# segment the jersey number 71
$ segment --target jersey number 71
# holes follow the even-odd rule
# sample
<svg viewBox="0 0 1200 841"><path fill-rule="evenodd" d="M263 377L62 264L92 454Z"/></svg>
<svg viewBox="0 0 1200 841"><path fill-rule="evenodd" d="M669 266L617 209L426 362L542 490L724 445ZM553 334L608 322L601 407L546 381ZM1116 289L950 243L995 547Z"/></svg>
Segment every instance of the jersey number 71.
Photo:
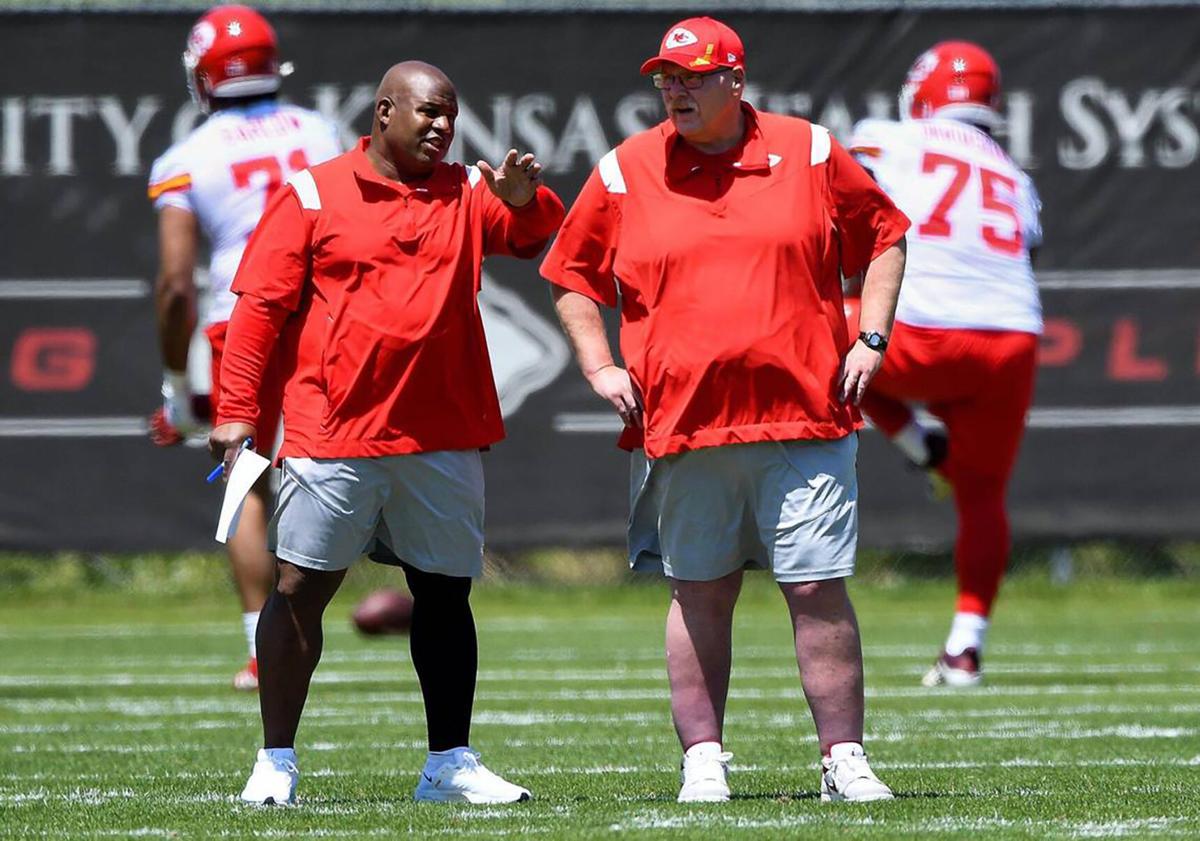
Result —
<svg viewBox="0 0 1200 841"><path fill-rule="evenodd" d="M279 158L273 155L250 159L232 164L230 169L236 189L244 189L251 186L252 176L256 173L265 173L266 179L264 194L264 206L283 183L284 174ZM287 154L287 166L289 174L305 169L308 165L304 150L298 148Z"/></svg>

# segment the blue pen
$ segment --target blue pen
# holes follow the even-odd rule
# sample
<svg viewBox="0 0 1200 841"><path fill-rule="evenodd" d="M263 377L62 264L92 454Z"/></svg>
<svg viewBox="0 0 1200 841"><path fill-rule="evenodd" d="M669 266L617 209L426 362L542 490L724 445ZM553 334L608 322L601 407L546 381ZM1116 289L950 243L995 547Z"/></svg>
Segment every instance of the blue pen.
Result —
<svg viewBox="0 0 1200 841"><path fill-rule="evenodd" d="M206 482L211 484L215 481L223 474L225 466L223 461L210 472L206 478ZM247 437L242 443L239 449L244 450L250 449L253 445L253 441L252 437Z"/></svg>

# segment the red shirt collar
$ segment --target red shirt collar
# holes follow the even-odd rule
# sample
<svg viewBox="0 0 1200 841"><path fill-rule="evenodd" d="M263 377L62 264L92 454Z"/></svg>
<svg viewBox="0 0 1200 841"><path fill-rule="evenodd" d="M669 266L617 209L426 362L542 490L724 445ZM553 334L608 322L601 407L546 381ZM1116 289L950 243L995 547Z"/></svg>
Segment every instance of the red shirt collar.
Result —
<svg viewBox="0 0 1200 841"><path fill-rule="evenodd" d="M753 171L770 170L766 144L756 112L749 104L741 103L742 112L745 118L745 134L738 144L725 152L717 154L706 154L689 145L680 135L669 118L661 124L666 150L668 180L680 181L706 169Z"/></svg>
<svg viewBox="0 0 1200 841"><path fill-rule="evenodd" d="M459 179L454 178L453 165L440 162L428 177L420 181L404 182L387 178L377 173L366 153L371 137L365 136L360 138L356 146L350 153L351 162L355 176L360 182L382 187L403 195L418 193L443 194L455 187Z"/></svg>

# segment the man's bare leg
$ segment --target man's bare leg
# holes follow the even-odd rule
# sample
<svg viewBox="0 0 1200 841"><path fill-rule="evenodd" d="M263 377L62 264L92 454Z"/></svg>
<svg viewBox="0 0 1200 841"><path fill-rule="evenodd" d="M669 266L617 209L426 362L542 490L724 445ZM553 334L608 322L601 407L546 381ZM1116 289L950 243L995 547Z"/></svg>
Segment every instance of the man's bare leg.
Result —
<svg viewBox="0 0 1200 841"><path fill-rule="evenodd" d="M344 578L346 571L324 572L299 567L285 561L278 561L278 581L262 610L257 632L260 693L260 706L263 722L265 748L293 748L299 722L306 700L312 675L319 661L323 643L322 614Z"/></svg>
<svg viewBox="0 0 1200 841"><path fill-rule="evenodd" d="M666 624L666 648L673 720L684 751L701 742L721 742L731 666L731 640L733 609L740 591L743 572L739 570L720 579L701 582L670 579L672 597Z"/></svg>
<svg viewBox="0 0 1200 841"><path fill-rule="evenodd" d="M842 578L817 582L779 583L792 618L796 652L803 688L813 716L822 753L828 756L831 745L846 742L862 744L864 725L864 688L861 643L856 617Z"/></svg>

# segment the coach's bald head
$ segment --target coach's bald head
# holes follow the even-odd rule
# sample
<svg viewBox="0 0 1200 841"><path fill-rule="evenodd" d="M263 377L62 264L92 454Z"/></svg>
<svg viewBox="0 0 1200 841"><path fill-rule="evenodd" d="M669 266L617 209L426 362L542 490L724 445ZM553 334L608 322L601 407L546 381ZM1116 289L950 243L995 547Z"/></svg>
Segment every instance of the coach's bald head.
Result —
<svg viewBox="0 0 1200 841"><path fill-rule="evenodd" d="M458 111L456 91L450 79L437 67L420 61L405 61L392 66L384 75L377 90L373 129L368 155L376 169L386 177L401 180L420 179L430 175L448 152L454 135L454 124Z"/></svg>

